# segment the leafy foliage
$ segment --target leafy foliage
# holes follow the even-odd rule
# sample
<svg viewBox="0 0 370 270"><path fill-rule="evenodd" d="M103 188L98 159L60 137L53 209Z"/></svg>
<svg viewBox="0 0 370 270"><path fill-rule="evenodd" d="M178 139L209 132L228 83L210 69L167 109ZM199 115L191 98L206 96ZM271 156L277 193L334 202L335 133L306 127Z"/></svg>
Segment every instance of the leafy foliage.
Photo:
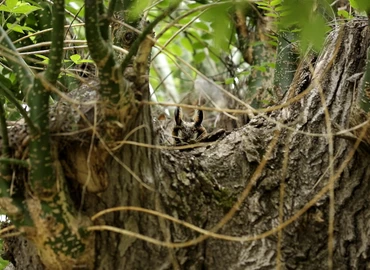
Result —
<svg viewBox="0 0 370 270"><path fill-rule="evenodd" d="M360 11L364 11L368 13L370 12L370 2L366 0L350 0L350 2L351 6Z"/></svg>
<svg viewBox="0 0 370 270"><path fill-rule="evenodd" d="M191 66L222 83L232 86L235 82L232 78L237 77L240 82L244 82L255 70L265 73L275 65L269 61L252 65L248 67L244 62L238 49L238 38L233 20L234 5L229 2L211 3L183 1L180 8L172 14L171 18L161 23L156 27L158 47L162 55L158 60L155 53L151 73L151 84L156 91L157 97L161 100L167 100L170 95L173 101L180 101L182 94L193 88L197 72L189 66ZM251 32L256 26L256 16L263 16L272 20L272 26L269 30L267 42L273 46L277 45L276 31L298 31L301 45L299 51L304 52L311 46L316 51L320 50L329 27L327 23L327 14L330 14L330 4L326 1L301 1L289 0L285 1L277 0L262 0L255 3L257 9L251 10L252 3L247 3L243 6L249 12ZM12 0L1 6L0 10L9 17L1 24L8 29L9 34L17 33L17 38L37 32L42 29L35 21L35 13L42 8L33 2L25 2ZM64 65L66 71L76 69L82 64L92 62L87 58L88 52L82 48L73 51L67 50ZM67 16L67 23L76 23L83 20L84 12L83 1L66 1L66 9L70 12ZM161 11L168 6L169 1L163 1L151 6L148 1L142 1L135 7L137 11L149 8L149 19L153 20ZM6 68L0 67L1 82L11 89L15 95L22 99L17 90L19 86L17 81ZM43 68L48 62L46 54L38 54L31 57L27 55L27 63L36 63L38 67ZM70 33L76 39L85 40L84 27L71 25ZM39 33L16 43L18 47L37 43L41 41ZM75 85L72 78L75 71L63 73L61 79L62 85L68 89L67 85ZM225 57L231 57L235 71L230 74L225 73L226 68ZM160 74L160 69L157 68L159 62L164 63L168 70L167 74ZM250 40L251 48L259 46L260 42ZM178 89L168 95L168 83L172 84L169 88ZM338 11L339 15L351 18L343 11ZM246 89L247 85L240 84L236 87ZM175 23L168 21L179 18ZM363 8L360 0L358 5ZM10 23L15 16L16 20ZM289 40L293 43L298 40ZM166 81L162 82L167 75Z"/></svg>
<svg viewBox="0 0 370 270"><path fill-rule="evenodd" d="M0 257L0 269L5 269L5 268L9 263L8 261L3 259ZM0 240L0 250L3 250L3 240Z"/></svg>
<svg viewBox="0 0 370 270"><path fill-rule="evenodd" d="M0 11L3 11L11 13L18 14L28 15L28 14L40 9L42 8L33 5L29 3L22 2L17 0L7 0L5 4L0 6Z"/></svg>

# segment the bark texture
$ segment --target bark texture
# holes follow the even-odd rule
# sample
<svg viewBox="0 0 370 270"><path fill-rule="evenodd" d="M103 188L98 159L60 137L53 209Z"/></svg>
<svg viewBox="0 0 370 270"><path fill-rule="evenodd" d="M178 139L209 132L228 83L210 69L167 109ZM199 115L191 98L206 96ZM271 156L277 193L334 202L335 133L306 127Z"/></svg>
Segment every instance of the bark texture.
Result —
<svg viewBox="0 0 370 270"><path fill-rule="evenodd" d="M263 157L276 129L281 129L280 140L255 186L234 217L219 232L235 236L256 235L270 230L279 224L278 214L283 155L287 144L289 152L287 175L285 181L284 220L288 219L314 197L317 192L329 182L329 153L328 138L321 136L310 136L299 132L327 133L323 108L319 93L319 86L324 90L332 125L349 128L351 112L356 96L355 91L357 84L350 78L363 70L366 49L369 45L366 21L355 21L334 31L328 39L325 50L318 59L313 75L313 80L318 79L317 83L306 96L288 107L270 114L271 118L290 127L293 131L278 126L262 117L257 117L244 127L233 132L215 145L186 151L161 151L158 164L153 158L159 157L151 151L140 148L128 147L123 150L122 159L143 176L146 183L153 184L157 192L147 191L119 168L114 169L121 175L117 179L112 173L110 187L101 199L106 203L101 208L120 205L139 205L163 212L206 229L210 229L227 213L247 184ZM97 238L100 257L99 269L273 269L277 263L277 235L250 242L229 242L210 238L194 246L177 249L167 249L113 233L102 233ZM357 152L335 184L334 269L365 269L369 260L369 211L368 207L369 174L367 153ZM328 254L328 220L329 198L326 194L305 213L283 231L281 250L284 269L326 269ZM200 235L182 226L142 214L131 213L111 214L105 222L160 239L177 243L191 240ZM335 170L344 161L353 146L353 141L334 137ZM303 89L291 88L297 93Z"/></svg>
<svg viewBox="0 0 370 270"><path fill-rule="evenodd" d="M219 233L235 236L255 236L279 226L279 200L284 154L288 150L288 164L285 181L284 208L284 220L288 220L320 191L328 182L330 175L328 138L323 136L311 136L303 133L327 133L324 111L320 96L320 87L323 91L333 127L346 129L351 125L358 81L354 81L353 76L362 72L369 43L367 20L355 20L331 32L323 53L318 57L312 77L313 87L304 97L287 107L269 114L270 120L263 116L257 116L246 125L211 146L189 150L156 150L125 144L116 156L153 190L146 189L133 175L112 157L105 163L109 174L109 187L100 195L85 193L83 197L75 196L76 205L82 204L82 211L91 216L101 210L117 206L139 206L165 213L205 229L212 229L231 208L250 181L253 174L261 162L276 131L280 131L278 142L250 193L231 220L220 229ZM209 238L196 245L174 249L159 246L113 232L104 231L96 233L96 269L275 269L277 262L277 234L254 241L226 241ZM370 174L367 151L357 151L335 183L334 269L367 269L370 255L370 212L368 195ZM329 197L326 193L306 212L282 231L281 258L284 269L327 269L328 253L328 223ZM136 232L164 241L179 243L195 239L199 234L181 225L146 214L134 212L113 212L97 220L96 224L114 226ZM139 129L130 136L129 140L148 143L153 142L149 107L143 106L134 127L145 124L146 128ZM355 144L350 140L334 137L334 170L338 169ZM293 86L290 91L297 95L303 90Z"/></svg>

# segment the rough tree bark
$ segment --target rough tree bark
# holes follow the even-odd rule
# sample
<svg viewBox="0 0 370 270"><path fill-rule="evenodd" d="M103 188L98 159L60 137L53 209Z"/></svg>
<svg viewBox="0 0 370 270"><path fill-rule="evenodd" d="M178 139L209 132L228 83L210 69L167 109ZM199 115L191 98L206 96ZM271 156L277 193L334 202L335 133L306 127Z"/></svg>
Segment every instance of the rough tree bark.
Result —
<svg viewBox="0 0 370 270"><path fill-rule="evenodd" d="M207 230L212 229L230 210L249 184L252 190L232 218L217 232L236 237L255 236L273 229L279 225L279 206L281 187L284 180L283 221L289 220L320 192L322 196L303 211L302 215L283 229L280 244L276 230L268 236L250 241L245 238L233 242L210 237L196 245L180 248L163 247L114 232L106 231L96 231L96 269L274 269L277 264L278 245L281 246L281 260L285 269L328 269L328 249L329 199L327 186L330 175L328 138L324 136L313 136L305 133L328 133L320 94L321 88L324 94L333 131L350 127L355 116L352 112L356 99L356 87L360 83L351 79L363 70L369 41L367 20L355 20L331 32L323 51L318 58L313 71L312 83L306 92L292 84L291 93L302 96L290 105L271 113L257 116L244 126L212 145L184 151L153 149L127 144L115 155L124 163L144 182L154 190L147 189L112 157L107 160L106 167L109 174L109 187L99 195L88 193L84 194L82 210L91 216L99 211L116 206L138 206L163 212ZM370 260L369 185L370 173L366 148L354 154L335 183L334 253L333 258L334 269L366 269ZM201 235L181 225L150 215L133 211L110 213L96 220L96 224L113 226L152 237L165 242L184 243ZM153 143L150 109L147 105L141 105L139 117L132 128L145 124L145 128L139 129L128 138L132 141ZM334 173L338 171L351 153L355 143L339 136L333 137ZM284 155L287 151L287 171L283 171ZM74 196L76 205L80 204L82 196ZM27 269L40 269L38 264L29 265ZM260 174L258 172L265 158L267 162ZM26 260L28 255L17 253ZM269 147L276 142L275 148Z"/></svg>

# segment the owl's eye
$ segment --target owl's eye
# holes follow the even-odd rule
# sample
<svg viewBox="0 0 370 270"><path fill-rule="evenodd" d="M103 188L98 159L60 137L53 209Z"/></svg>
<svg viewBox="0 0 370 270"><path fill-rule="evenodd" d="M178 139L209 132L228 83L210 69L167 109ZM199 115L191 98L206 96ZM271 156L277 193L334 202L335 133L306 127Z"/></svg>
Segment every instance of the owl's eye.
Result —
<svg viewBox="0 0 370 270"><path fill-rule="evenodd" d="M132 40L133 36L134 35L130 32L129 32L124 35L126 36L124 36L126 41L129 42Z"/></svg>

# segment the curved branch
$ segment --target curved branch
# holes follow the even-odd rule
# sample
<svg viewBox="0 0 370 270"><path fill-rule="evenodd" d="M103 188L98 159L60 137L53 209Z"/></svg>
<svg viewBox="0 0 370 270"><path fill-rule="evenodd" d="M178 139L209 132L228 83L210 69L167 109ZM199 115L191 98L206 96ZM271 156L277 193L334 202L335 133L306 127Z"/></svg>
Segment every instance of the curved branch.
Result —
<svg viewBox="0 0 370 270"><path fill-rule="evenodd" d="M14 104L18 111L23 117L28 126L31 131L32 132L36 133L37 131L37 130L31 119L29 117L27 113L22 106L13 95L11 91L3 84L0 81L0 89L3 95L13 104Z"/></svg>
<svg viewBox="0 0 370 270"><path fill-rule="evenodd" d="M90 53L92 58L98 66L100 83L104 87L100 87L100 93L103 98L108 99L111 103L116 104L120 101L121 97L120 92L119 76L117 75L116 62L114 58L114 53L112 44L104 39L105 37L108 41L108 33L102 34L102 29L108 31L106 28L109 24L103 24L101 28L98 16L99 8L101 11L101 1L87 0L85 2L85 21L86 37Z"/></svg>
<svg viewBox="0 0 370 270"><path fill-rule="evenodd" d="M109 55L110 51L107 42L103 39L100 28L98 16L98 11L99 9L97 1L93 0L85 0L85 21L86 37L91 56L98 66L99 67L105 66L104 59Z"/></svg>
<svg viewBox="0 0 370 270"><path fill-rule="evenodd" d="M62 64L63 54L64 27L64 20L65 16L64 11L64 0L54 0L54 4L52 8L52 29L53 27L50 54L50 62L45 72L45 77L50 84L55 84L59 75Z"/></svg>

